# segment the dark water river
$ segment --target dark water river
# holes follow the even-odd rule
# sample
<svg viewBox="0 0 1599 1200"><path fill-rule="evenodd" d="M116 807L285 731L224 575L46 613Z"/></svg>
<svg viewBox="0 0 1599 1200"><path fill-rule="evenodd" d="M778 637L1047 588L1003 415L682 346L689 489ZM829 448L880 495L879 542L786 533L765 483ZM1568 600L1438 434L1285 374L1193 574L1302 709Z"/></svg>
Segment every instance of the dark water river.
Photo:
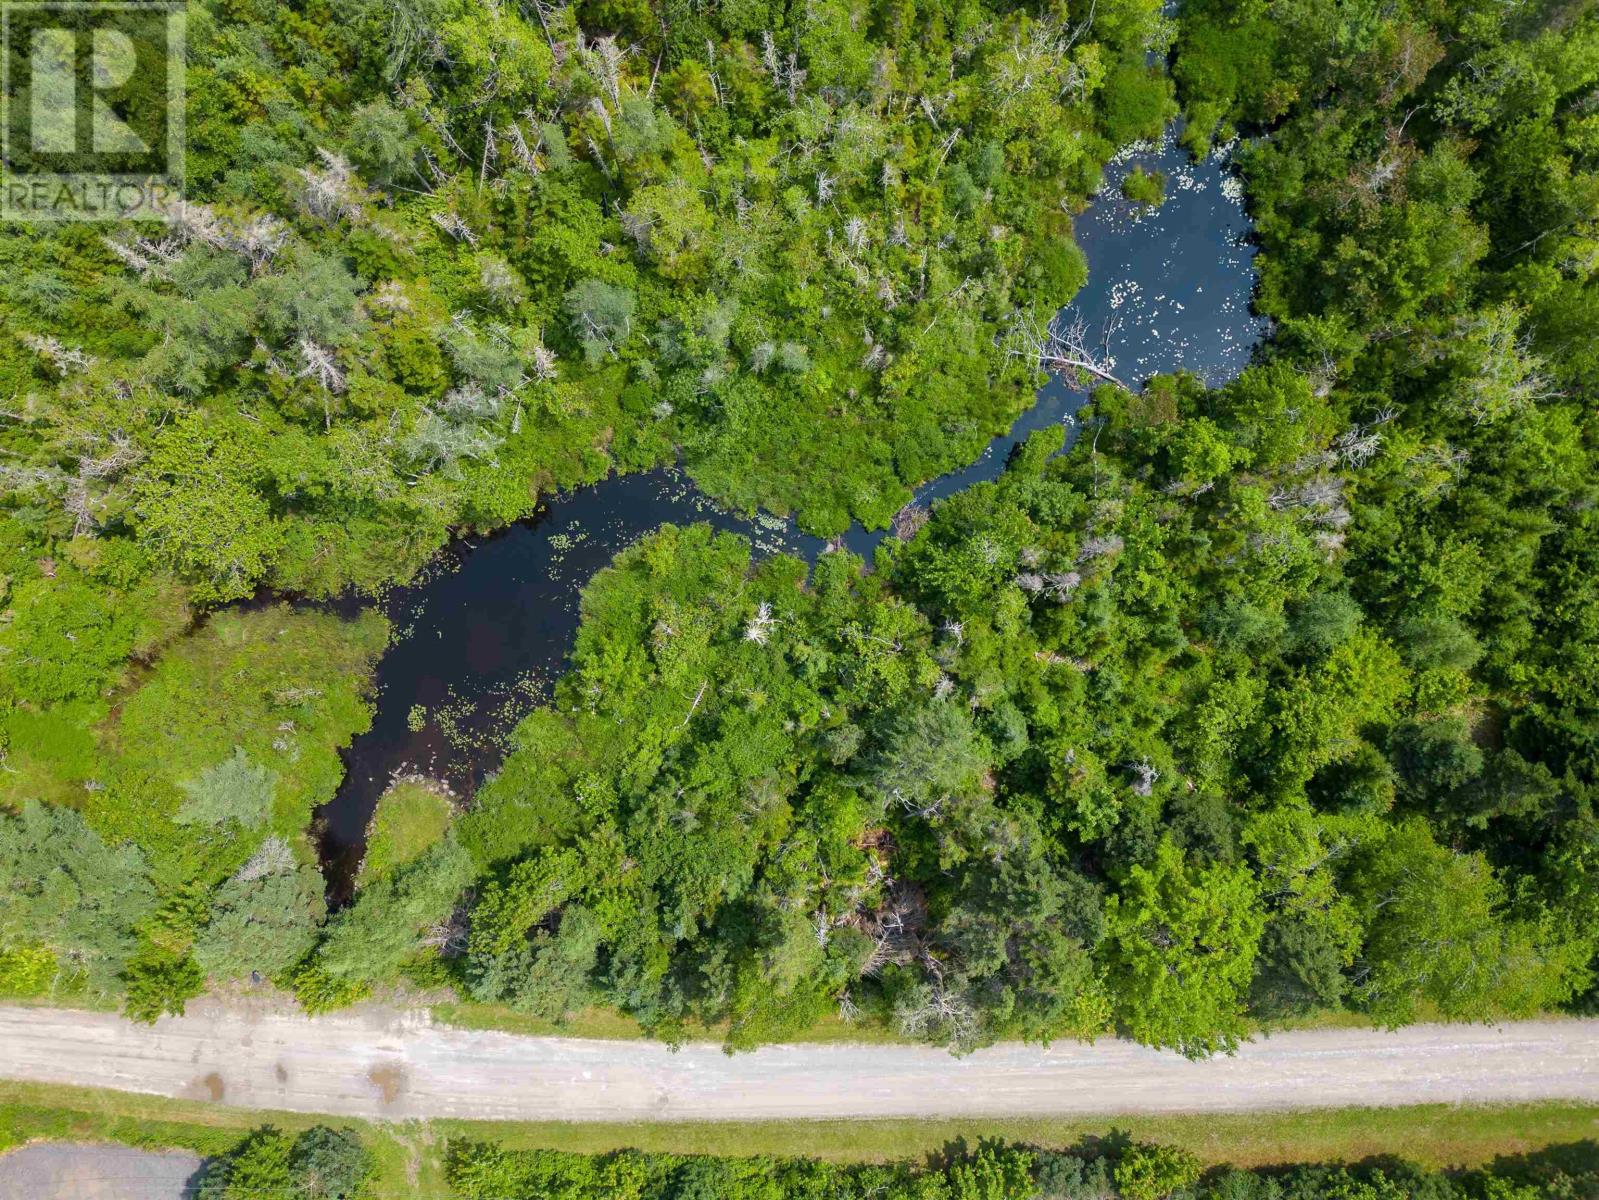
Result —
<svg viewBox="0 0 1599 1200"><path fill-rule="evenodd" d="M774 518L746 519L717 510L676 470L610 478L549 500L534 517L489 537L462 539L448 547L415 584L391 591L384 603L397 635L377 668L377 707L372 726L346 752L346 778L334 799L319 811L322 853L335 897L347 894L377 799L395 774L416 771L447 780L466 795L502 760L505 735L527 710L547 697L576 637L581 589L617 552L664 523L705 522L750 536L762 552L788 551L813 561L825 544ZM1154 374L1185 369L1218 384L1242 371L1264 329L1249 307L1254 284L1249 229L1236 182L1220 160L1191 165L1185 152L1169 143L1125 153L1107 169L1106 189L1076 221L1076 237L1090 264L1089 281L1070 305L1098 339L1106 331L1117 377L1134 384ZM1072 421L1085 395L1053 378L1006 435L993 440L978 461L918 488L917 501L926 504L999 474L1012 448L1037 429ZM1135 165L1166 174L1167 200L1153 212L1131 204L1120 196L1119 181ZM843 539L848 548L867 557L886 534L855 527Z"/></svg>

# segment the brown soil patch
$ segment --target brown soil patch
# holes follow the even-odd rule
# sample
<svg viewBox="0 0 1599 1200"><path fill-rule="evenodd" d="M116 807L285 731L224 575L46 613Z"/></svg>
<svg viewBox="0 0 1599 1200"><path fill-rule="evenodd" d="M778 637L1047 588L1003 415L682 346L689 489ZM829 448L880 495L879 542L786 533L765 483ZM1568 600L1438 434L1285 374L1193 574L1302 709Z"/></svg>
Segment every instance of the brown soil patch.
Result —
<svg viewBox="0 0 1599 1200"><path fill-rule="evenodd" d="M385 1105L393 1103L405 1089L406 1080L403 1068L397 1065L382 1065L372 1067L368 1072L368 1079L377 1089Z"/></svg>

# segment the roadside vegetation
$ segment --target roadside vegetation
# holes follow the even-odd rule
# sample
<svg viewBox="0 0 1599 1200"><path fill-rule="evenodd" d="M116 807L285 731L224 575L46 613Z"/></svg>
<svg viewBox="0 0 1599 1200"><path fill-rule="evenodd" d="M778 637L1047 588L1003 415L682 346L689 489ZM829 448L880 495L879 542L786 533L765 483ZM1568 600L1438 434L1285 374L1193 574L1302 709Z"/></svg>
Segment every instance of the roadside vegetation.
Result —
<svg viewBox="0 0 1599 1200"><path fill-rule="evenodd" d="M975 1196L1004 1200L1058 1200L1080 1196L1114 1200L1116 1189L1061 1191L1061 1169L1039 1171L1057 1155L1103 1160L1112 1185L1117 1163L1138 1146L1149 1160L1200 1173L1210 1189L1149 1193L1127 1188L1121 1195L1249 1196L1257 1193L1223 1190L1259 1184L1227 1177L1228 1171L1301 1167L1306 1197L1339 1194L1353 1200L1452 1199L1513 1200L1583 1195L1599 1165L1592 1138L1599 1113L1591 1106L1556 1104L1483 1107L1436 1106L1170 1117L1127 1115L1099 1120L894 1121L626 1124L535 1124L455 1121L366 1123L291 1113L258 1113L209 1104L52 1086L0 1083L0 1152L36 1140L117 1142L150 1149L181 1148L246 1164L237 1174L219 1169L211 1180L231 1183L242 1198L246 1181L265 1177L260 1195L281 1194L283 1171L293 1163L295 1144L317 1127L334 1131L310 1137L300 1152L337 1145L337 1161L358 1169L363 1182L355 1196L413 1195L426 1200L492 1195L498 1200L557 1196L573 1200L614 1171L649 1164L657 1190L603 1192L604 1199L685 1195L680 1181L711 1171L720 1197L755 1196L768 1200L808 1194L770 1179L779 1164L806 1160L790 1179L831 1170L828 1185L846 1189L859 1165L889 1165L883 1183L927 1164L946 1169L981 1146L1010 1147L1035 1155L1028 1175L1045 1186L1031 1189L1015 1172L999 1174L1000 1191L933 1191L909 1193L923 1200ZM1093 1163L1085 1163L1080 1187L1100 1186ZM1361 1191L1375 1168L1388 1183Z"/></svg>
<svg viewBox="0 0 1599 1200"><path fill-rule="evenodd" d="M216 981L260 973L320 1011L403 981L556 1025L598 1006L668 1040L713 1027L740 1049L836 1022L967 1051L996 1040L1124 1035L1203 1057L1265 1026L1334 1012L1388 1025L1592 1009L1599 920L1599 408L1599 22L1585 6L1550 2L1188 3L1174 24L1147 0L1009 7L974 2L541 6L250 0L194 13L193 218L179 230L6 234L0 363L3 548L0 990L113 995L149 1019ZM256 605L193 616L267 585L320 594L407 577L450 535L526 514L537 491L673 457L724 502L787 511L821 534L901 518L877 559L756 560L740 538L666 526L592 582L569 674L518 729L506 764L449 822L414 789L379 809L373 859L350 906L328 916L305 836L311 810L337 787L337 749L364 725L382 621ZM1101 369L1081 347L1037 332L1084 278L1069 223L1114 148L1157 131L1173 111L1173 79L1196 153L1225 142L1261 236L1259 305L1275 332L1248 371L1215 388L1188 376L1096 388L1075 447L1036 434L999 478L917 511L908 485L966 460L1025 403L1041 364Z"/></svg>

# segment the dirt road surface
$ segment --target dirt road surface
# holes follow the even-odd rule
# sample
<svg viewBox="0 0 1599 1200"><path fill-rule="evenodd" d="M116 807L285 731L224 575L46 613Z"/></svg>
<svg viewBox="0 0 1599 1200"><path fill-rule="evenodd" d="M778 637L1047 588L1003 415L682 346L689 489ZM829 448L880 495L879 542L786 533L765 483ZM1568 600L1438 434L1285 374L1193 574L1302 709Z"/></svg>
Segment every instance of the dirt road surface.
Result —
<svg viewBox="0 0 1599 1200"><path fill-rule="evenodd" d="M529 1037L445 1028L421 1016L372 1008L317 1019L271 1010L242 1013L209 1001L148 1028L105 1013L0 1006L0 1077L117 1089L250 1107L392 1119L441 1117L580 1121L1096 1114L1566 1099L1599 1101L1599 1020L1536 1021L1499 1026L1421 1026L1393 1032L1346 1029L1284 1033L1244 1046L1236 1056L1201 1062L1115 1040L1043 1048L1006 1045L958 1059L936 1049L875 1045L790 1045L730 1057L713 1045L691 1045L676 1053L657 1043Z"/></svg>

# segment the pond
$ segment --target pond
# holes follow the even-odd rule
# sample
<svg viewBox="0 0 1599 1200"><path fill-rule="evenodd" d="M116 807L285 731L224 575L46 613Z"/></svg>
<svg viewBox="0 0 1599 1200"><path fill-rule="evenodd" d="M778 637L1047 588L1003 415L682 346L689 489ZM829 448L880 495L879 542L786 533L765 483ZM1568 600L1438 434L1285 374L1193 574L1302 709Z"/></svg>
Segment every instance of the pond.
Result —
<svg viewBox="0 0 1599 1200"><path fill-rule="evenodd" d="M792 552L813 561L825 544L777 518L744 518L715 509L679 471L665 470L611 478L551 499L532 517L492 536L459 540L446 549L415 584L393 590L383 602L397 634L376 672L377 706L372 726L345 753L346 775L336 797L318 812L322 854L335 898L347 897L377 800L395 774L418 772L446 780L461 794L469 794L503 758L505 738L520 716L547 697L576 637L581 589L621 550L662 524L701 521L751 537L761 553ZM1117 376L1130 382L1183 368L1217 384L1241 372L1265 330L1251 310L1254 252L1237 182L1220 157L1196 165L1169 139L1161 145L1125 151L1106 171L1106 187L1076 222L1076 237L1090 264L1089 280L1070 307L1113 354ZM923 505L1000 474L1012 448L1036 430L1073 421L1086 395L1057 377L1041 388L1036 402L972 464L923 485L915 496ZM1166 175L1166 202L1152 211L1122 199L1119 181L1136 166ZM867 559L886 533L855 528L842 541Z"/></svg>

